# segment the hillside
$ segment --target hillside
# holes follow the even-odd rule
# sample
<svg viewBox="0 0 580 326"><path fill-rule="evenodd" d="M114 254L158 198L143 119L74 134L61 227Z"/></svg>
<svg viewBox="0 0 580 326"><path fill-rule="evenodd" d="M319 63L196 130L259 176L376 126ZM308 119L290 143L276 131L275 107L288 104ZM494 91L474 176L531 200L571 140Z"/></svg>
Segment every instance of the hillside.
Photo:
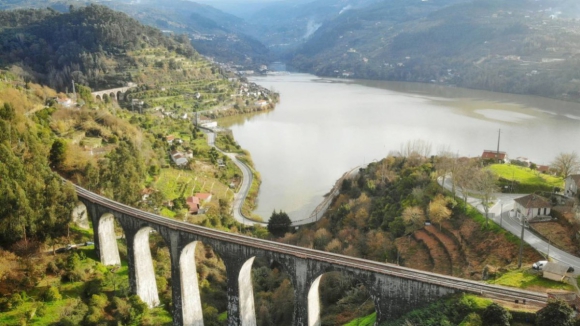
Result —
<svg viewBox="0 0 580 326"><path fill-rule="evenodd" d="M422 2L392 1L379 3L365 8L349 10L332 21L322 26L296 53L292 61L297 68L321 75L330 76L425 82L514 93L531 94L568 100L580 100L580 95L577 91L577 82L580 78L579 72L578 47L580 40L576 18L571 11L558 11L558 4L567 5L562 1L494 1L490 0L456 4L441 8L433 2Z"/></svg>
<svg viewBox="0 0 580 326"><path fill-rule="evenodd" d="M158 28L166 34L186 34L197 51L206 56L215 58L218 62L232 62L252 67L269 62L268 55L269 50L260 41L246 34L249 24L240 18L223 12L211 6L183 0L170 0L161 2L149 0L145 1L105 1L91 0L82 2L53 0L47 1L28 0L30 1L12 1L0 4L0 9L43 8L49 7L64 13L68 12L70 4L76 7L92 4L99 4L124 13L146 25Z"/></svg>
<svg viewBox="0 0 580 326"><path fill-rule="evenodd" d="M67 13L60 13L52 9L0 11L0 67L11 70L29 80L42 83L61 91L72 87L72 80L95 89L103 89L121 86L135 79L127 72L140 66L128 52L148 48L163 48L184 57L194 59L198 56L191 46L188 39L183 37L170 38L164 35L159 30L145 26L124 14L113 11L103 6L91 5L86 7L76 8Z"/></svg>

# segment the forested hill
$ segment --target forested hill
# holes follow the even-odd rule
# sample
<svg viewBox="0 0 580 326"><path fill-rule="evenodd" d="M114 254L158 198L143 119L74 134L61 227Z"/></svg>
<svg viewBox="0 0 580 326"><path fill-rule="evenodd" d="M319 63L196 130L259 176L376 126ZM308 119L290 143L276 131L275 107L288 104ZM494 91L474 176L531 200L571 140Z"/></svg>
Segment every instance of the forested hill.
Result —
<svg viewBox="0 0 580 326"><path fill-rule="evenodd" d="M181 36L173 38L164 35L157 29L143 25L124 14L99 5L92 5L78 8L72 7L69 13L61 13L51 9L0 11L0 68L11 69L31 80L48 85L58 90L63 90L71 84L71 80L95 88L103 88L119 86L132 79L128 71L137 66L136 61L126 54L130 51L160 47L184 56L191 57L197 55L187 37Z"/></svg>
<svg viewBox="0 0 580 326"><path fill-rule="evenodd" d="M435 2L391 0L377 3L368 7L349 10L321 26L293 57L293 64L300 69L321 75L435 83L496 91L537 95L579 101L578 84L580 77L580 38L577 5L563 0L517 0L511 1L479 0L442 7Z"/></svg>

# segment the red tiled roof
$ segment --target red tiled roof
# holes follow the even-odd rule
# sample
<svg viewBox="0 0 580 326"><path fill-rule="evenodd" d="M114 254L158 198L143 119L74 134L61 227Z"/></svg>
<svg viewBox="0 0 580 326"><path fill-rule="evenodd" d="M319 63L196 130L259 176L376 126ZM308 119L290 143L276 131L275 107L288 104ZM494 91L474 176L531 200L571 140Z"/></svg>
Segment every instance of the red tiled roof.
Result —
<svg viewBox="0 0 580 326"><path fill-rule="evenodd" d="M200 202L199 198L198 198L194 196L191 196L186 199L186 202L190 209L188 210L192 213L197 213L199 209L199 202Z"/></svg>
<svg viewBox="0 0 580 326"><path fill-rule="evenodd" d="M484 159L499 159L504 160L506 157L506 152L501 152L489 150L484 150L482 157Z"/></svg>

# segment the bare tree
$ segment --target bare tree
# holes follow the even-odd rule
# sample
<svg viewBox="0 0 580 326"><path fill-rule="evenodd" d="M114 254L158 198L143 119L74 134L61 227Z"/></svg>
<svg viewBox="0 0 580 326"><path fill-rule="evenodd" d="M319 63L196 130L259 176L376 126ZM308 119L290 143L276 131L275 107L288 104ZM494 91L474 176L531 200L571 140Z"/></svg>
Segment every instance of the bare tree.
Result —
<svg viewBox="0 0 580 326"><path fill-rule="evenodd" d="M449 219L451 216L452 212L447 206L448 200L439 193L429 204L428 209L428 213L431 220L432 221L439 224L441 230L441 225L443 221Z"/></svg>
<svg viewBox="0 0 580 326"><path fill-rule="evenodd" d="M472 160L458 164L455 172L453 175L453 183L457 185L457 186L461 192L462 200L466 203L465 208L467 208L467 199L470 190L474 189L474 177L477 173L479 169L474 161Z"/></svg>
<svg viewBox="0 0 580 326"><path fill-rule="evenodd" d="M400 154L404 157L410 158L417 156L423 158L431 156L431 150L432 146L429 142L419 139L409 141L401 146Z"/></svg>
<svg viewBox="0 0 580 326"><path fill-rule="evenodd" d="M570 153L560 153L554 160L551 167L556 170L558 174L564 178L567 178L568 176L577 172L580 170L580 159L575 151Z"/></svg>
<svg viewBox="0 0 580 326"><path fill-rule="evenodd" d="M449 151L445 150L439 152L436 158L435 162L436 176L442 178L442 185L444 185L446 180L447 175L450 173L453 175L456 171L458 167L458 160L457 155ZM456 184L453 178L452 181L452 191L455 196L455 188Z"/></svg>
<svg viewBox="0 0 580 326"><path fill-rule="evenodd" d="M491 170L487 169L480 169L474 176L473 180L474 184L474 190L478 192L479 196L481 196L481 203L485 212L486 222L486 228L488 225L489 207L492 202L493 198L493 194L499 191L499 187L497 185L497 177Z"/></svg>
<svg viewBox="0 0 580 326"><path fill-rule="evenodd" d="M403 220L407 223L412 225L414 229L417 229L424 224L425 220L425 216L424 212L422 208L417 206L411 206L413 207L409 207L405 208L402 214Z"/></svg>

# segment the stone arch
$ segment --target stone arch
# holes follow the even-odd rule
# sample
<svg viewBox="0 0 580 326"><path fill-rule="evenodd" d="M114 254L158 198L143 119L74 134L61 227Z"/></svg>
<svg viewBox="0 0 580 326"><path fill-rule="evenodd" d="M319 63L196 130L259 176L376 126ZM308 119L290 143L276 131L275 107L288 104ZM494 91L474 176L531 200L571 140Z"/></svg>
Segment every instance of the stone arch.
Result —
<svg viewBox="0 0 580 326"><path fill-rule="evenodd" d="M116 100L117 99L116 97L116 93L114 92L110 92L109 94L109 98L112 100Z"/></svg>
<svg viewBox="0 0 580 326"><path fill-rule="evenodd" d="M183 315L183 326L204 326L200 293L199 288L195 258L195 252L198 241L194 241L185 246L182 251L179 260L181 284L182 311Z"/></svg>
<svg viewBox="0 0 580 326"><path fill-rule="evenodd" d="M117 239L115 231L115 218L111 213L106 213L99 218L98 234L101 263L105 265L120 265L121 263L120 256L117 243Z"/></svg>
<svg viewBox="0 0 580 326"><path fill-rule="evenodd" d="M155 274L152 257L149 245L149 233L154 229L148 226L147 226L142 228L135 234L133 246L134 250L134 255L136 290L136 294L150 307L158 306L160 302L155 276Z"/></svg>
<svg viewBox="0 0 580 326"><path fill-rule="evenodd" d="M72 221L78 226L83 229L89 229L90 225L88 215L87 208L82 202L78 202L76 207L73 210L71 214L72 214Z"/></svg>
<svg viewBox="0 0 580 326"><path fill-rule="evenodd" d="M123 99L124 95L124 92L123 91L119 91L116 93L116 97L118 101Z"/></svg>
<svg viewBox="0 0 580 326"><path fill-rule="evenodd" d="M332 273L344 275L364 285L368 294L372 301L375 312L378 312L376 298L372 296L370 291L371 287L363 278L348 271L333 270L332 268L315 275L307 294L308 320L307 326L319 326L322 324L321 313L322 312L320 300L320 287L323 282L323 277Z"/></svg>
<svg viewBox="0 0 580 326"><path fill-rule="evenodd" d="M248 325L255 326L264 317L261 312L260 299L260 280L270 282L277 279L271 277L277 277L280 282L277 286L269 287L273 284L268 285L268 291L274 293L278 293L278 300L283 298L284 304L275 301L277 298L273 297L272 304L289 308L286 312L278 310L282 315L278 315L278 317L285 316L280 320L271 320L277 324L283 321L294 322L293 317L296 306L294 299L296 288L295 289L296 280L291 271L285 263L289 263L283 257L279 257L267 252L247 259L240 270L238 278L240 315L241 325ZM262 274L256 274L256 272L260 273L265 272L264 267L268 271L264 279ZM284 291L288 291L287 296L279 296ZM274 270L278 270L278 274L274 274ZM268 315L273 319L276 315ZM288 281L285 287L284 281Z"/></svg>
<svg viewBox="0 0 580 326"><path fill-rule="evenodd" d="M102 96L99 94L98 93L95 97L96 100L99 101L103 101Z"/></svg>

